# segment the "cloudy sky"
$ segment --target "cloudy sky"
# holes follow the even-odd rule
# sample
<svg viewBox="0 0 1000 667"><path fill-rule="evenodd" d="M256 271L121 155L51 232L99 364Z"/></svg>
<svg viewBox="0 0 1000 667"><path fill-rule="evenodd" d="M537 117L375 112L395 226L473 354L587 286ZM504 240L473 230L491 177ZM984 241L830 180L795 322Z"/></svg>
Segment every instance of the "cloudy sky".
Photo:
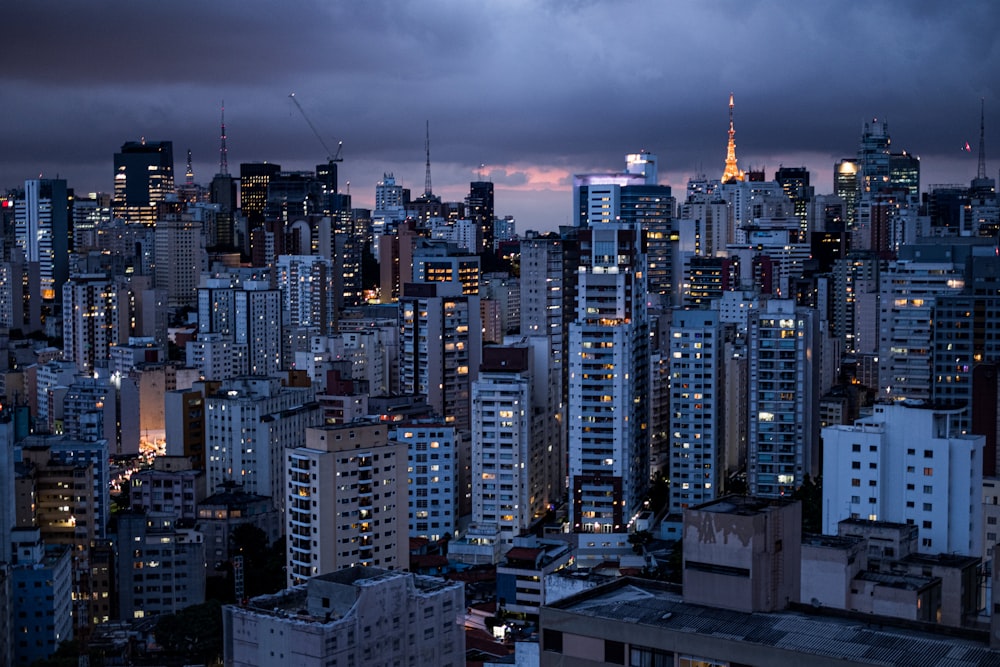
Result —
<svg viewBox="0 0 1000 667"><path fill-rule="evenodd" d="M622 168L625 153L646 149L660 155L660 179L680 192L691 175L720 176L726 154L729 91L736 93L737 148L741 167L808 166L819 194L831 191L832 162L856 153L862 122L871 117L887 118L894 148L920 155L924 183L968 183L977 168L980 98L985 98L988 174L995 178L1000 160L1000 39L1000 2L682 2L659 0L341 0L169 2L39 1L5 5L0 46L0 189L19 186L25 178L61 176L80 192L112 190L112 154L128 139L173 140L178 181L183 178L186 149L193 151L196 180L207 182L218 169L220 103L225 100L230 172L238 175L239 162L268 160L288 169L311 169L326 157L322 146L287 96L293 92L329 146L344 142L341 182L349 181L355 206L372 206L375 182L387 171L417 194L424 189L424 122L430 121L433 190L447 199L461 199L481 168L495 184L497 213L516 215L519 229L553 229L570 219L569 179L573 173Z"/></svg>

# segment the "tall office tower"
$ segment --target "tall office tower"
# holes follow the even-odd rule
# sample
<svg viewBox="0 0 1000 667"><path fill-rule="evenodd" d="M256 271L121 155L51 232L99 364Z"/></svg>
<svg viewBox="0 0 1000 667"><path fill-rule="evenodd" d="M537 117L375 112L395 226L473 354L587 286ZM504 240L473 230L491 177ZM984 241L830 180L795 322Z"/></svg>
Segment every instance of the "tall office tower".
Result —
<svg viewBox="0 0 1000 667"><path fill-rule="evenodd" d="M650 338L646 311L644 233L640 228L607 222L579 231L580 254L575 318L569 327L568 364L569 373L568 434L571 528L577 532L622 532L640 506L649 482L649 444L648 415Z"/></svg>
<svg viewBox="0 0 1000 667"><path fill-rule="evenodd" d="M831 335L838 340L843 354L878 354L878 322L879 260L872 252L856 251L844 258L835 260L832 269L832 286L830 319Z"/></svg>
<svg viewBox="0 0 1000 667"><path fill-rule="evenodd" d="M495 248L494 221L495 217L494 202L494 184L490 181L480 181L470 182L470 191L465 200L466 208L466 215L473 221L477 228L477 239L480 244L472 250L477 254L483 250L492 252Z"/></svg>
<svg viewBox="0 0 1000 667"><path fill-rule="evenodd" d="M389 438L406 446L408 467L409 538L421 537L436 542L448 535L454 535L458 527L458 448L460 443L454 427L446 424L441 420L428 417L412 418L402 417L390 426Z"/></svg>
<svg viewBox="0 0 1000 667"><path fill-rule="evenodd" d="M69 257L70 217L69 192L63 179L30 179L25 181L24 197L15 200L16 243L22 248L27 262L37 262L39 266L42 299L50 302L58 299L62 292L62 286L69 277Z"/></svg>
<svg viewBox="0 0 1000 667"><path fill-rule="evenodd" d="M886 398L930 399L932 387L932 325L933 309L936 297L952 292L958 293L964 285L964 258L956 257L956 246L927 243L903 247L898 260L889 262L883 271L880 280L879 349L879 395Z"/></svg>
<svg viewBox="0 0 1000 667"><path fill-rule="evenodd" d="M983 436L962 434L951 428L956 411L908 402L876 403L873 415L855 421L852 426L836 425L823 429L823 533L836 534L839 520L854 518L912 524L919 527L919 552L929 554L959 554L979 558L983 557L982 469Z"/></svg>
<svg viewBox="0 0 1000 667"><path fill-rule="evenodd" d="M75 276L63 285L63 321L64 359L74 362L80 371L88 374L93 373L95 367L107 364L110 348L127 342L130 332L131 309L129 292L126 287L102 274L84 274Z"/></svg>
<svg viewBox="0 0 1000 667"><path fill-rule="evenodd" d="M282 294L283 307L282 311L287 320L284 325L294 327L315 327L323 335L333 334L336 330L337 312L333 262L323 257L314 255L280 255L276 267L278 287Z"/></svg>
<svg viewBox="0 0 1000 667"><path fill-rule="evenodd" d="M669 507L670 514L681 514L684 509L713 500L720 495L726 469L724 452L727 445L725 414L726 390L723 327L717 310L674 310L670 334L670 384L669 467L671 481Z"/></svg>
<svg viewBox="0 0 1000 667"><path fill-rule="evenodd" d="M268 189L270 180L278 175L281 170L280 165L263 162L256 162L252 163L240 163L240 206L242 213L246 218L248 230L252 230L264 222L264 212L268 197Z"/></svg>
<svg viewBox="0 0 1000 667"><path fill-rule="evenodd" d="M166 200L167 195L174 192L174 166L172 141L148 142L144 139L138 142L125 142L119 152L114 154L114 194L112 202L112 216L132 223L153 226L156 222L158 204Z"/></svg>
<svg viewBox="0 0 1000 667"><path fill-rule="evenodd" d="M366 566L403 570L409 567L409 541L407 535L407 453L405 444L388 440L388 424L369 421L305 429L304 445L283 452L285 483L281 485L285 493L287 556L287 581L289 587L301 584L312 577L356 566Z"/></svg>
<svg viewBox="0 0 1000 667"><path fill-rule="evenodd" d="M419 239L414 246L412 260L412 282L445 282L454 281L460 283L464 295L478 295L480 287L480 260L478 255L467 254L455 246L445 242Z"/></svg>
<svg viewBox="0 0 1000 667"><path fill-rule="evenodd" d="M476 379L481 358L481 334L479 297L462 295L461 285L456 282L431 282L427 283L406 283L400 302L399 316L401 337L399 359L400 391L405 394L422 394L437 414L444 416L446 422L466 432L471 428L469 406L471 382Z"/></svg>
<svg viewBox="0 0 1000 667"><path fill-rule="evenodd" d="M284 468L285 450L303 445L305 429L320 424L320 412L312 388L282 387L277 377L245 376L225 380L214 394L205 397L205 425L207 460L207 488L214 489L226 482L240 483L247 492L271 497L275 507L281 508L285 498Z"/></svg>
<svg viewBox="0 0 1000 667"><path fill-rule="evenodd" d="M750 495L764 497L777 497L790 494L802 484L806 474L815 476L819 470L818 449L818 382L814 346L819 342L817 316L812 309L797 307L794 300L771 299L750 315L748 343L749 371L748 480Z"/></svg>
<svg viewBox="0 0 1000 667"><path fill-rule="evenodd" d="M814 188L810 186L810 174L806 167L780 167L775 173L774 180L781 185L784 192L793 203L794 215L799 218L803 231L809 231L807 216L808 205L814 194Z"/></svg>
<svg viewBox="0 0 1000 667"><path fill-rule="evenodd" d="M166 214L157 220L155 232L155 265L154 276L156 288L166 291L168 307L187 307L197 305L197 290L201 273L208 269L202 225L187 214Z"/></svg>
<svg viewBox="0 0 1000 667"><path fill-rule="evenodd" d="M89 250L97 247L97 229L111 221L111 195L104 193L91 193L87 196L75 196L72 205L72 227L71 250L78 252Z"/></svg>
<svg viewBox="0 0 1000 667"><path fill-rule="evenodd" d="M509 342L503 347L485 347L479 377L472 385L473 422L480 426L473 433L473 506L472 521L481 526L489 524L497 527L500 540L508 545L562 498L562 466L558 444L558 422L553 419L558 401L549 353L549 341L544 335Z"/></svg>
<svg viewBox="0 0 1000 667"><path fill-rule="evenodd" d="M859 194L859 162L854 159L845 158L837 162L834 166L834 173L833 194L841 198L845 203L845 210L848 229L853 229L856 222L856 213Z"/></svg>
<svg viewBox="0 0 1000 667"><path fill-rule="evenodd" d="M883 190L889 186L890 172L890 139L887 122L874 119L870 122L865 121L857 156L859 200Z"/></svg>
<svg viewBox="0 0 1000 667"><path fill-rule="evenodd" d="M21 248L11 248L9 259L0 262L0 325L9 329L19 329L24 335L41 330L42 325L41 320L41 309L39 263L25 261L24 254Z"/></svg>
<svg viewBox="0 0 1000 667"><path fill-rule="evenodd" d="M274 220L286 224L298 216L326 213L327 209L324 184L313 171L281 171L270 175L267 185L267 192L263 214L265 220Z"/></svg>
<svg viewBox="0 0 1000 667"><path fill-rule="evenodd" d="M190 527L182 527L172 514L152 512L129 512L118 514L117 551L116 556L118 576L117 587L120 596L119 611L122 619L136 619L177 613L184 608L205 602L205 544L201 533Z"/></svg>
<svg viewBox="0 0 1000 667"><path fill-rule="evenodd" d="M744 181L746 177L745 173L737 167L737 163L735 137L734 116L734 96L731 92L729 103L729 124L727 152L724 171L721 178L722 183L737 181Z"/></svg>
<svg viewBox="0 0 1000 667"><path fill-rule="evenodd" d="M978 364L1000 362L1000 342L991 332L1000 331L1000 258L996 254L995 246L973 247L973 254L966 263L965 285L961 292L942 294L935 297L931 320L932 338L931 354L932 372L931 398L934 404L961 410L956 426L963 432L982 432L970 430L974 405L973 374ZM992 471L996 465L989 465Z"/></svg>
<svg viewBox="0 0 1000 667"><path fill-rule="evenodd" d="M233 248L237 241L235 225L235 213L238 207L237 188L237 182L235 178L228 174L217 174L213 177L209 189L209 202L219 205L219 210L216 223L215 247Z"/></svg>
<svg viewBox="0 0 1000 667"><path fill-rule="evenodd" d="M889 177L887 187L890 191L896 192L905 197L908 204L915 206L919 205L920 193L920 158L904 151L900 153L891 153L889 157Z"/></svg>

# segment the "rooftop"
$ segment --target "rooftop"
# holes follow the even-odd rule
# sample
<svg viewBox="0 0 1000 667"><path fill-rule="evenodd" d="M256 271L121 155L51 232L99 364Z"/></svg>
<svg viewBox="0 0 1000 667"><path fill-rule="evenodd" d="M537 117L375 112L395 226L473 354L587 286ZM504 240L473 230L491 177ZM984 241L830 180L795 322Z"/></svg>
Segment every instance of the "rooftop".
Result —
<svg viewBox="0 0 1000 667"><path fill-rule="evenodd" d="M891 620L880 617L845 618L809 615L795 611L768 613L746 613L687 603L676 593L653 582L625 578L608 585L563 600L548 606L593 618L597 622L607 620L648 626L656 630L687 633L772 647L819 657L850 660L860 663L901 666L940 667L955 665L1000 665L1000 651L990 650L985 642L892 627Z"/></svg>

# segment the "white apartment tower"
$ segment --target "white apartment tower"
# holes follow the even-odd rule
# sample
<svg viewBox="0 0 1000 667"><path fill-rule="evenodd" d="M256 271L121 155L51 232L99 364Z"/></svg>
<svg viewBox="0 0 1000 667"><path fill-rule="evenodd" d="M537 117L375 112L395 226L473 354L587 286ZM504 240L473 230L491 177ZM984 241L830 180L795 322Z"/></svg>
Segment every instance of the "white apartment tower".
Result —
<svg viewBox="0 0 1000 667"><path fill-rule="evenodd" d="M168 304L172 307L193 306L197 304L197 292L200 276L203 270L207 269L207 255L205 251L205 240L201 224L188 214L168 214L156 222L154 235L155 269L154 273L156 288L166 290Z"/></svg>
<svg viewBox="0 0 1000 667"><path fill-rule="evenodd" d="M558 447L558 422L553 418L558 400L550 366L547 337L539 336L499 347L484 347L480 376L472 386L473 423L480 425L472 434L473 523L497 525L501 539L508 545L561 497L560 471L562 467Z"/></svg>
<svg viewBox="0 0 1000 667"><path fill-rule="evenodd" d="M748 345L749 366L748 443L748 479L750 495L762 497L778 497L789 494L801 485L806 474L815 475L818 471L818 420L817 359L813 349L818 340L816 313L812 309L796 307L795 301L774 299L764 303L750 315Z"/></svg>
<svg viewBox="0 0 1000 667"><path fill-rule="evenodd" d="M277 378L258 376L244 376L226 380L215 394L206 397L205 436L207 459L207 488L214 489L225 482L242 483L244 492L271 497L278 508L285 498L284 467L284 451L305 444L305 428L320 424L320 411L311 388L282 387Z"/></svg>
<svg viewBox="0 0 1000 667"><path fill-rule="evenodd" d="M128 342L130 327L131 302L128 289L101 274L85 274L74 277L62 285L64 359L74 362L82 373L93 373L95 366L107 365L110 347Z"/></svg>
<svg viewBox="0 0 1000 667"><path fill-rule="evenodd" d="M669 513L680 514L684 509L717 499L725 469L726 424L725 415L725 350L719 312L712 310L674 310L670 333L670 386L669 466L671 477Z"/></svg>
<svg viewBox="0 0 1000 667"><path fill-rule="evenodd" d="M333 261L317 255L280 255L277 261L277 282L283 298L283 312L286 318L285 326L317 327L321 333L326 335L335 333L337 311Z"/></svg>
<svg viewBox="0 0 1000 667"><path fill-rule="evenodd" d="M964 267L954 261L953 248L949 245L923 245L903 247L899 259L890 263L881 276L879 327L879 395L888 398L930 399L932 384L932 323L935 296L947 293L959 293L964 286Z"/></svg>
<svg viewBox="0 0 1000 667"><path fill-rule="evenodd" d="M937 409L918 400L876 404L872 415L855 421L853 425L836 425L823 428L823 533L837 534L837 521L852 518L911 524L919 527L919 551L930 554L953 553L979 558L983 556L983 519L982 492L984 435L962 435L950 426L961 409Z"/></svg>
<svg viewBox="0 0 1000 667"><path fill-rule="evenodd" d="M603 222L579 230L580 259L577 273L578 287L575 318L569 326L568 363L568 455L571 528L578 532L623 532L642 501L649 482L649 444L648 413L650 340L646 308L644 233L636 226L612 222ZM592 222L597 214L596 204L590 206ZM596 196L593 186L589 193Z"/></svg>
<svg viewBox="0 0 1000 667"><path fill-rule="evenodd" d="M358 565L388 569L407 569L409 562L407 525L406 445L388 440L388 425L377 422L355 422L305 429L305 446L284 451L288 587L298 585L315 576Z"/></svg>

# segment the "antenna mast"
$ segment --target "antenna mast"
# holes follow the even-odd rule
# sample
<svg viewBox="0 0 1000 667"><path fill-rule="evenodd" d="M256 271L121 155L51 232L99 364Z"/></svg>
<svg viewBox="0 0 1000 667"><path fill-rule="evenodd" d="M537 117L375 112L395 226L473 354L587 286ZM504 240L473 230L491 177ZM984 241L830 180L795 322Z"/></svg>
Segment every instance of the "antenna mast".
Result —
<svg viewBox="0 0 1000 667"><path fill-rule="evenodd" d="M432 193L431 180L430 146L429 133L429 119L426 122L425 148L426 158L425 183L425 189L424 194L429 197Z"/></svg>
<svg viewBox="0 0 1000 667"><path fill-rule="evenodd" d="M226 139L227 139L225 126L224 113L224 99L221 104L221 124L220 147L219 175L228 175L228 163Z"/></svg>
<svg viewBox="0 0 1000 667"><path fill-rule="evenodd" d="M986 163L984 137L984 98L981 98L981 126L979 146L979 153L978 164L977 179L986 179Z"/></svg>

